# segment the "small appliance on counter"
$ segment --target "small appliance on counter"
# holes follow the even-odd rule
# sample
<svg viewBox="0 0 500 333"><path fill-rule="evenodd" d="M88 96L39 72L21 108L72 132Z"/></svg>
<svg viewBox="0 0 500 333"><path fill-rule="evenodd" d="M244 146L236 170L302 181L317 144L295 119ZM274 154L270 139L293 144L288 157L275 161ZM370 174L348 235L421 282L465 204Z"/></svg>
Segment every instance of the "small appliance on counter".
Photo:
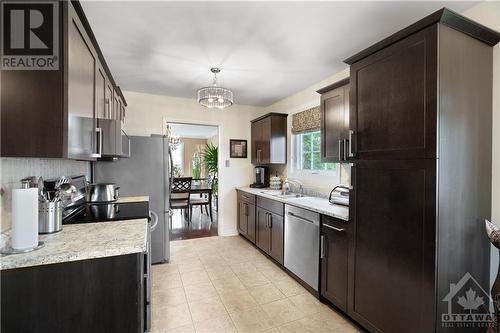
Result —
<svg viewBox="0 0 500 333"><path fill-rule="evenodd" d="M249 186L252 188L265 188L269 186L269 184L268 167L264 166L256 166L255 169L255 182Z"/></svg>
<svg viewBox="0 0 500 333"><path fill-rule="evenodd" d="M276 175L270 178L270 189L275 190L280 190L281 188L281 179L276 173Z"/></svg>
<svg viewBox="0 0 500 333"><path fill-rule="evenodd" d="M330 193L329 197L329 201L331 204L335 204L345 206L349 206L349 195L350 187L348 186L343 185L339 185L334 187Z"/></svg>

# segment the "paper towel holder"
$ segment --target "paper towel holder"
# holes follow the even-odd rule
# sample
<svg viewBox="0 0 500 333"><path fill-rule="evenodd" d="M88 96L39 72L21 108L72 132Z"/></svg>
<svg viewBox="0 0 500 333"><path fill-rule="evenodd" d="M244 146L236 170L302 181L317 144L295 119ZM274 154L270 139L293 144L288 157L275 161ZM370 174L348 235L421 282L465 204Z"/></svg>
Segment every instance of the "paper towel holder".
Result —
<svg viewBox="0 0 500 333"><path fill-rule="evenodd" d="M10 246L6 246L1 249L0 248L0 253L2 256L16 254L26 253L31 252L37 250L41 248L45 245L43 241L39 241L37 246L33 247L34 248L22 249L15 249Z"/></svg>

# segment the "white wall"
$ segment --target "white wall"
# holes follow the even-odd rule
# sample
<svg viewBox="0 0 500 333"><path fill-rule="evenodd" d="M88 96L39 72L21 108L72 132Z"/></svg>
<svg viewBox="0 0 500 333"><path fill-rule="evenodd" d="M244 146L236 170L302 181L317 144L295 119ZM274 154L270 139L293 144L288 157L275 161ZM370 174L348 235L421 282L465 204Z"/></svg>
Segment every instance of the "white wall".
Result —
<svg viewBox="0 0 500 333"><path fill-rule="evenodd" d="M235 187L242 186L247 186L252 182L253 168L250 161L250 153L247 159L229 159L229 139L246 139L250 143L250 121L256 117L261 112L259 107L235 105L223 110L208 109L201 106L193 99L180 98L125 91L124 94L128 104L125 130L130 135L139 135L162 134L164 125L167 121L174 122L215 125L219 127L219 212L218 219L219 235L237 235L236 216L236 194ZM230 166L225 166L225 160L229 160Z"/></svg>
<svg viewBox="0 0 500 333"><path fill-rule="evenodd" d="M498 44L494 47L493 82L493 120L492 124L493 130L493 143L492 152L493 156L492 167L492 220L495 224L500 226L500 45ZM492 1L490 2L483 2L464 12L463 15L471 19L495 30L500 31L500 1ZM497 249L492 246L491 257L491 281L492 284L497 275L499 260L499 254Z"/></svg>
<svg viewBox="0 0 500 333"><path fill-rule="evenodd" d="M349 76L349 69L346 64L345 69L303 90L285 98L263 109L262 113L274 112L285 113L289 114L288 120L287 157L287 166L284 172L292 179L300 181L306 188L320 195L328 195L332 188L340 183L346 184L350 183L350 167L347 165L339 165L340 178L334 177L327 177L323 174L311 174L305 177L295 174L291 175L292 160L291 162L292 144L291 131L293 114L310 108L319 105L320 101L320 95L315 91L345 78Z"/></svg>

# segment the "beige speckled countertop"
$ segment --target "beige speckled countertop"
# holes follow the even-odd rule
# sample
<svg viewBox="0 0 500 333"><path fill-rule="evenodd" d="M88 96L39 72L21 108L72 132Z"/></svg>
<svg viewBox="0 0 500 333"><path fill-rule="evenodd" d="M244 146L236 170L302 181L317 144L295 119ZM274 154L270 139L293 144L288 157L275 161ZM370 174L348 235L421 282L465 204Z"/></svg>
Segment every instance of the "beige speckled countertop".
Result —
<svg viewBox="0 0 500 333"><path fill-rule="evenodd" d="M149 196L121 196L113 203L124 203L141 202L145 202L145 201L149 202Z"/></svg>
<svg viewBox="0 0 500 333"><path fill-rule="evenodd" d="M139 220L118 221L110 222L64 225L62 231L52 234L40 235L39 240L44 242L45 246L37 250L27 253L7 255L0 257L0 270L68 262L89 259L139 253L147 251L147 241L148 223L147 219L137 219Z"/></svg>
<svg viewBox="0 0 500 333"><path fill-rule="evenodd" d="M316 197L311 197L307 196L298 198L293 197L291 198L283 198L272 195L272 193L277 193L282 191L277 191L266 188L261 188L239 187L238 190L277 201L316 212L346 221L349 221L349 211L348 207L329 203L328 199Z"/></svg>

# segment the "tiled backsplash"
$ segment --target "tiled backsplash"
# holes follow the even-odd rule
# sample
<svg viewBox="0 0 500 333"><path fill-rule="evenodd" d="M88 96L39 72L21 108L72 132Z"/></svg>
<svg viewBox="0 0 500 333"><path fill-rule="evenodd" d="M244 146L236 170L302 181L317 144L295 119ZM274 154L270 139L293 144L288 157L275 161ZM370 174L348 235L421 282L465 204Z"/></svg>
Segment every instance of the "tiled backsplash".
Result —
<svg viewBox="0 0 500 333"><path fill-rule="evenodd" d="M0 210L1 214L1 218L0 231L4 231L10 228L11 222L11 189L20 187L20 179L29 176L43 177L45 179L55 178L64 175L68 176L77 175L86 175L88 179L90 176L90 162L56 159L17 158L0 158L1 190Z"/></svg>

